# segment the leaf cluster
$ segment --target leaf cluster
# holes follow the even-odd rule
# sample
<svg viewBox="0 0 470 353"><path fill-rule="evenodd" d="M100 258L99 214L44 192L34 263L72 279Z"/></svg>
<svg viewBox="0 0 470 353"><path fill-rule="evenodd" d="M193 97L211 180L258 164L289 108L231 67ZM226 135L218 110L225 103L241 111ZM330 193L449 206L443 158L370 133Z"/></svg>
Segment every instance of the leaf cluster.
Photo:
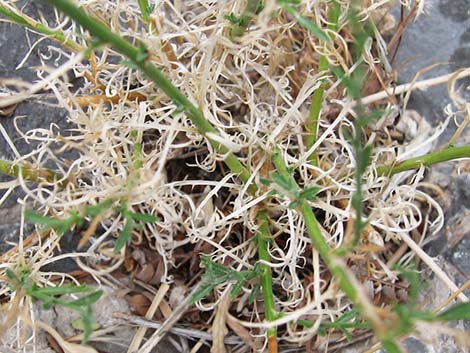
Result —
<svg viewBox="0 0 470 353"><path fill-rule="evenodd" d="M279 192L288 196L294 200L287 206L292 209L299 207L303 201L313 201L315 200L320 189L316 186L314 186L302 189L299 188L292 175L294 170L288 168L288 174L281 173L277 172L270 172L270 179L261 178L260 182L264 185L267 186L274 186L273 192L271 193L275 194Z"/></svg>
<svg viewBox="0 0 470 353"><path fill-rule="evenodd" d="M216 287L224 283L234 283L233 287L231 291L231 296L233 300L240 292L243 286L249 281L259 277L262 271L259 263L249 270L237 271L225 266L217 264L207 257L201 257L201 262L206 270L202 278L202 285L194 294L191 299L191 305L209 295ZM250 295L249 300L250 303L254 302L260 289L259 281L254 287Z"/></svg>
<svg viewBox="0 0 470 353"><path fill-rule="evenodd" d="M115 244L114 250L118 252L127 244L132 240L132 232L136 229L140 229L145 223L154 223L160 219L156 216L136 212L132 212L128 207L124 199L119 206L113 208L114 199L107 199L96 205L89 205L85 207L82 213L75 211L69 211L69 216L65 218L58 218L41 215L33 211L27 210L25 213L25 219L30 222L44 226L47 229L54 229L60 235L62 235L74 227L81 228L84 224L87 217L94 219L95 218L108 210L113 209L121 214L124 220L124 226Z"/></svg>
<svg viewBox="0 0 470 353"><path fill-rule="evenodd" d="M112 199L107 199L96 205L87 205L84 209L82 213L75 211L69 211L69 217L63 218L59 218L44 216L30 210L25 210L25 219L30 222L44 226L47 229L53 229L60 235L62 235L74 227L80 228L84 225L86 216L87 217L95 218L100 214L111 208L113 201Z"/></svg>
<svg viewBox="0 0 470 353"><path fill-rule="evenodd" d="M88 341L95 325L95 321L92 309L92 305L98 301L103 294L103 290L94 290L94 288L84 285L78 285L73 284L63 285L56 287L40 287L31 279L29 270L19 269L18 274L13 270L9 268L6 271L6 276L11 282L12 286L15 290L22 289L35 301L41 302L45 310L49 309L54 305L59 305L77 311L80 315L80 319L83 329L83 343ZM87 293L78 299L71 300L67 300L60 298L65 295L82 294Z"/></svg>
<svg viewBox="0 0 470 353"><path fill-rule="evenodd" d="M125 222L124 226L115 244L114 251L119 252L125 245L130 243L132 239L132 233L134 229L140 229L144 224L149 223L154 223L160 219L156 216L135 212L130 211L125 201L121 202L120 212Z"/></svg>

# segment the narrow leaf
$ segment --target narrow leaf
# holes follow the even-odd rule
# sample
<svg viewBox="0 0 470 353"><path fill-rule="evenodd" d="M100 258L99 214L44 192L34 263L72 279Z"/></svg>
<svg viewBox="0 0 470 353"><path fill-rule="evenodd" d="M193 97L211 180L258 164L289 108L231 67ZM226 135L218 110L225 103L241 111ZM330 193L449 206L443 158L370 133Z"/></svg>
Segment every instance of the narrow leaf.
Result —
<svg viewBox="0 0 470 353"><path fill-rule="evenodd" d="M470 320L470 303L466 302L464 303L460 303L453 306L438 315L437 315L436 319L439 320L449 321L460 320Z"/></svg>

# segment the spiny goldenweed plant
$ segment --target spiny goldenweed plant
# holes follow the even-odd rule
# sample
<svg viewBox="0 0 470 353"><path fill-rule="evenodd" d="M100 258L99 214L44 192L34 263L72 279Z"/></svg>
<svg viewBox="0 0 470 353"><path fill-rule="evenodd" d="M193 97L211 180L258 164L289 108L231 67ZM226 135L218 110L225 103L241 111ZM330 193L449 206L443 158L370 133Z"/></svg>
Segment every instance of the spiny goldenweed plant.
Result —
<svg viewBox="0 0 470 353"><path fill-rule="evenodd" d="M30 271L24 268L7 268L5 273L13 292L18 296L20 291L31 298L34 301L40 302L45 309L49 309L54 306L62 306L77 311L80 315L81 326L83 327L83 338L82 342L86 343L89 339L94 329L95 321L93 316L92 305L99 300L104 292L85 285L62 285L55 287L39 287L35 282L31 280ZM83 294L80 298L72 300L62 299L67 295Z"/></svg>
<svg viewBox="0 0 470 353"><path fill-rule="evenodd" d="M63 218L56 218L47 216L43 216L33 211L25 211L25 219L30 222L54 229L58 235L62 235L75 227L81 228L85 223L85 218L89 217L93 219L112 208L113 199L108 199L98 204L91 206L86 206L83 215L76 211L70 211L69 217ZM113 250L117 252L124 248L126 244L130 244L132 237L132 232L136 230L141 229L144 224L149 223L154 223L158 221L158 217L152 215L135 212L130 211L125 201L122 199L120 205L114 208L121 216L124 221L124 225L122 230L119 234ZM82 239L80 246L82 244L88 239Z"/></svg>
<svg viewBox="0 0 470 353"><path fill-rule="evenodd" d="M468 300L425 253L416 250L443 227L443 211L434 199L420 188L425 168L440 162L470 157L470 147L450 145L433 153L429 142L440 134L423 130L424 140L416 135L402 145L391 137L397 125L390 116L397 103L379 101L374 95L364 97L368 83L376 81L385 93L395 91L382 80L392 74L379 67L390 67L380 19L388 12L388 1L366 5L357 1L235 0L209 2L130 0L126 2L53 0L48 2L58 11L57 24L26 15L11 2L0 0L0 12L7 21L20 25L62 46L54 50L68 60L53 72L38 72L41 80L37 85L22 84L26 91L5 98L0 105L14 104L48 88L76 126L73 136L57 135L54 129L27 132L27 139L40 142L31 154L15 161L0 161L0 172L17 180L6 185L9 190L20 185L35 208L44 205L41 212L26 211L25 219L40 226L40 241L7 253L7 264L22 263L25 256L37 266L52 257L63 233L85 228L80 245L91 244L84 257L76 262L96 279L109 278L115 270L132 271L133 251L145 247L144 256L151 252L163 284L154 298L169 298L167 283L194 287L173 311L166 323L190 323L182 314L194 303L201 311L216 311L210 318L214 352L227 350L224 339L226 324L242 338L230 349L244 353L263 346L273 353L308 343L319 352L341 341L334 341L337 332L350 342L369 330L389 353L399 352L402 337L432 323L469 318L469 303L456 304L438 314L420 308L417 301L418 273L403 269L418 257L447 283L453 299ZM84 286L34 284L29 272L19 273L10 266L3 267L8 285L1 288L2 299L19 291L47 306L64 305L81 312L86 341L92 332L91 307L99 291L69 302L58 297L87 290ZM66 162L54 157L59 171L45 169L53 142L78 152L78 159ZM404 288L410 298L403 303L380 295L383 287ZM149 353L163 338L158 329L138 351ZM87 84L72 91L64 75L71 70ZM466 109L457 98L449 118L464 116ZM138 350L143 336L138 332L131 346ZM423 1L416 1L409 13L420 12ZM116 241L108 241L111 234L118 236Z"/></svg>

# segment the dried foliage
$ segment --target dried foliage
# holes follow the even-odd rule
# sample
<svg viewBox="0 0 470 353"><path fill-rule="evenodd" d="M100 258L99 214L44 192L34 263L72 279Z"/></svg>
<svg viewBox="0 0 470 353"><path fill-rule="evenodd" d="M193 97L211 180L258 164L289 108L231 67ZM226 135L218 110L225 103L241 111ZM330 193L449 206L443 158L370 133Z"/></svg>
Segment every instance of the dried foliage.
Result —
<svg viewBox="0 0 470 353"><path fill-rule="evenodd" d="M129 296L135 312L143 316L152 301L151 289L165 283L172 287L160 304L155 319L168 318L194 283L203 283L193 298L198 310L190 309L177 323L181 326L196 325L200 331L212 330L216 344L236 352L247 352L267 345L266 331L276 326L280 351L306 344L313 350L324 350L349 338L362 337L371 326L361 320L319 256L307 234L304 217L297 210L300 201L310 204L320 224L321 233L331 248L340 250L350 273L354 274L368 300L383 308L384 321L388 320L388 304L407 300L411 282L395 265L403 268L415 262L417 256L432 266L433 260L413 250L413 244L421 248L443 227L443 210L423 186L424 167L390 176L383 169L403 160L427 154L451 117L468 115L468 106L456 104L443 126L433 129L406 111L400 114L400 101L394 98L364 103L361 112L371 114L381 108L379 117L360 126L356 100L352 100L344 87L346 76L335 75L327 67L336 67L351 77L363 61L363 82L357 97L390 90L393 74L384 37L390 18L388 1L365 1L357 17L373 27L360 56L353 55L348 1L305 1L301 3L268 1L242 21L236 14L244 14L244 1L193 1L79 0L80 6L114 31L144 49L142 60L150 60L196 106L216 129L202 136L181 107L177 105L123 57L108 47L93 42L89 34L59 12L50 27L61 31L66 47L50 47L50 53L66 62L58 69L39 69L40 84L15 84L19 91L1 104L7 107L32 94L58 102L76 128L66 132L50 126L21 133L24 138L39 145L27 155L18 157L15 164L42 167L54 161L59 171L54 181L43 179L33 186L19 172L16 184L1 184L8 190L19 186L27 193L23 201L45 216L33 215L50 229L41 231L44 238L26 246L21 239L16 251L3 258L2 270L23 263L40 287L70 275L41 272L42 267L64 257L76 258L79 267L97 281L122 289L127 285L118 278L129 277L141 287ZM222 144L242 161L252 175L246 185L223 165L224 157L212 141ZM82 232L88 249L57 256L61 235L71 228L77 233ZM306 141L308 118L313 93L320 87L324 89L315 140ZM273 301L278 317L268 322L265 304L260 290L262 273L267 267L271 271ZM257 258L258 213L263 212L269 217L268 261ZM270 157L276 147L292 173L294 184L275 172ZM329 11L333 2L340 7L336 25L329 27ZM67 80L68 71L84 81L78 88ZM403 3L421 14L424 1ZM13 289L5 284L0 291L1 298L6 302ZM63 151L75 151L78 157L71 161L60 158ZM0 6L16 13L13 1L1 1ZM17 318L19 327L32 319L25 312ZM355 195L359 179L363 185L359 201ZM93 48L85 53L76 54L82 48ZM250 183L258 185L256 192L249 188ZM240 336L236 340L227 330ZM447 282L453 292L457 287Z"/></svg>

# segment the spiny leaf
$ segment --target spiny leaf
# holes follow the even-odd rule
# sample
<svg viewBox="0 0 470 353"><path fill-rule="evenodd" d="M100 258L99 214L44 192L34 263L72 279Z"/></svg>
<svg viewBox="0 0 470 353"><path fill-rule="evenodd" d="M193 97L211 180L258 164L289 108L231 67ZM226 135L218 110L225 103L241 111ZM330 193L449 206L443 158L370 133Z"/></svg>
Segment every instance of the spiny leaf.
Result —
<svg viewBox="0 0 470 353"><path fill-rule="evenodd" d="M132 213L131 216L133 219L144 223L153 223L158 221L159 219L159 217L153 215L140 213Z"/></svg>
<svg viewBox="0 0 470 353"><path fill-rule="evenodd" d="M42 288L38 287L34 287L34 290L33 295L37 294L35 293L40 293L46 295L54 296L59 295L64 295L80 293L88 292L92 290L93 290L93 288L85 285L75 286L77 285L63 285L55 287L46 287Z"/></svg>
<svg viewBox="0 0 470 353"><path fill-rule="evenodd" d="M328 35L317 25L312 21L305 17L297 13L296 13L295 17L300 26L304 27L306 29L319 39L325 42L331 41Z"/></svg>
<svg viewBox="0 0 470 353"><path fill-rule="evenodd" d="M202 256L201 259L201 263L206 269L202 279L203 286L195 293L191 299L191 303L194 303L202 299L208 295L219 285L224 283L233 282L233 287L231 293L231 297L234 298L239 294L246 282L259 276L260 270L260 266L256 265L251 270L239 271L234 270L229 267L218 264L212 261L210 258Z"/></svg>
<svg viewBox="0 0 470 353"><path fill-rule="evenodd" d="M83 223L83 219L78 213L73 211L69 212L70 216L68 218L60 219L41 215L33 211L27 210L25 212L25 219L28 221L45 226L47 228L51 228L56 230L60 236L68 231L75 225L81 226Z"/></svg>
<svg viewBox="0 0 470 353"><path fill-rule="evenodd" d="M125 224L116 241L114 249L115 252L119 252L125 245L130 243L132 239L132 231L134 228L134 221L130 218L126 218Z"/></svg>
<svg viewBox="0 0 470 353"><path fill-rule="evenodd" d="M292 15L300 25L306 29L315 36L322 41L327 42L331 40L329 36L317 25L313 22L304 16L299 13L295 8L290 5L292 4L296 5L301 3L297 1L293 2L294 1L280 1L281 4L286 12Z"/></svg>
<svg viewBox="0 0 470 353"><path fill-rule="evenodd" d="M137 53L135 58L136 62L140 64L147 60L149 56L148 50L144 43L140 42L139 45L139 50Z"/></svg>
<svg viewBox="0 0 470 353"><path fill-rule="evenodd" d="M193 304L203 299L209 295L215 287L208 283L204 284L206 285L202 285L200 289L195 292L190 301L190 304Z"/></svg>
<svg viewBox="0 0 470 353"><path fill-rule="evenodd" d="M291 179L282 175L278 173L273 173L270 174L270 175L274 183L275 183L281 187L282 189L290 194L294 194L297 190L297 186L293 183Z"/></svg>
<svg viewBox="0 0 470 353"><path fill-rule="evenodd" d="M241 25L242 21L242 19L238 16L237 16L233 13L228 14L230 15L225 15L224 18L229 21L233 24L239 26Z"/></svg>
<svg viewBox="0 0 470 353"><path fill-rule="evenodd" d="M253 287L253 288L249 296L249 304L253 304L255 301L258 295L261 288L261 284L260 283L256 283Z"/></svg>
<svg viewBox="0 0 470 353"><path fill-rule="evenodd" d="M125 59L120 61L120 64L129 68L133 70L139 70L139 66L133 61L128 59Z"/></svg>
<svg viewBox="0 0 470 353"><path fill-rule="evenodd" d="M68 306L71 308L76 308L78 309L82 307L89 306L90 306L99 300L103 294L103 290L99 290L94 292L75 300L68 302Z"/></svg>
<svg viewBox="0 0 470 353"><path fill-rule="evenodd" d="M103 212L111 208L113 201L112 199L107 199L102 202L97 204L98 205L92 205L86 206L85 211L86 215L91 217L94 218Z"/></svg>
<svg viewBox="0 0 470 353"><path fill-rule="evenodd" d="M437 321L438 320L448 321L461 320L470 320L470 303L466 302L467 303L460 303L453 306L441 313L436 316Z"/></svg>
<svg viewBox="0 0 470 353"><path fill-rule="evenodd" d="M305 188L301 191L299 193L298 198L310 201L314 201L316 199L317 195L320 190L320 188L316 186L312 186L312 187Z"/></svg>

